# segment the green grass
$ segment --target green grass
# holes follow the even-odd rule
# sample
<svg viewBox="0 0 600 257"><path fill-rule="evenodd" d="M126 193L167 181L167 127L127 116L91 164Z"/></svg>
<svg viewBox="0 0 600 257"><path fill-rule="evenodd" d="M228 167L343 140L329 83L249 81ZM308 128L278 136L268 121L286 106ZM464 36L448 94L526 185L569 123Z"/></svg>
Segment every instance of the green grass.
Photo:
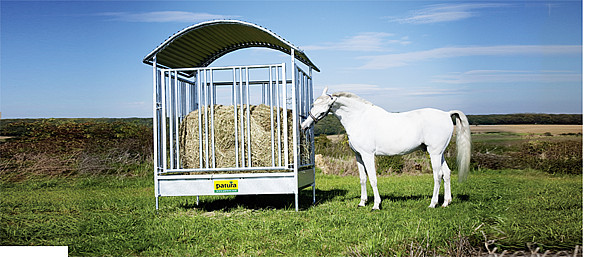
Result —
<svg viewBox="0 0 600 257"><path fill-rule="evenodd" d="M501 133L474 134L472 166L474 170L467 183L453 183L454 202L447 208L428 209L433 183L427 162L416 162L426 157L426 153L416 152L404 158L378 158L378 165L384 175L379 178L379 188L383 200L381 212L371 212L370 207L357 208L360 191L353 154L344 140L335 143L322 136L316 139L317 152L328 158L348 159L350 166L330 167L334 175L342 167L353 176L317 175L317 204L313 206L311 190L301 191L301 212L295 212L291 195L201 197L197 206L195 197L165 197L160 200L161 210L155 213L153 178L147 174L151 168L152 130L142 122L134 121L50 120L2 122L0 134L13 137L0 143L0 245L67 245L71 256L165 256L274 255L311 256L315 255L354 256L373 255L426 256L437 255L458 256L459 252L478 251L485 253L495 247L512 251L540 248L556 251L582 245L582 137L565 135L548 137ZM450 145L447 155L449 163L453 169L454 146ZM414 175L398 175L405 170Z"/></svg>
<svg viewBox="0 0 600 257"><path fill-rule="evenodd" d="M195 205L195 197L164 197L160 199L161 208L157 215L154 209L154 190L152 177L91 176L85 177L32 179L20 182L2 182L0 212L0 245L69 245L69 255L80 256L92 255L191 256L245 255L310 255L408 255L419 251L429 254L451 254L466 243L485 252L484 244L486 240L498 249L524 250L529 242L543 249L572 249L577 245L582 245L582 175L553 176L542 172L510 170L474 172L467 183L453 183L454 200L448 208L428 209L433 181L430 175L383 176L379 178L379 188L383 200L382 211L371 212L369 207L357 208L360 193L358 178L353 176L340 177L317 174L317 203L313 206L309 204L312 197L310 188L301 192L301 212L293 212L293 197L288 195L277 196L200 197L200 205ZM369 188L370 202L373 197Z"/></svg>

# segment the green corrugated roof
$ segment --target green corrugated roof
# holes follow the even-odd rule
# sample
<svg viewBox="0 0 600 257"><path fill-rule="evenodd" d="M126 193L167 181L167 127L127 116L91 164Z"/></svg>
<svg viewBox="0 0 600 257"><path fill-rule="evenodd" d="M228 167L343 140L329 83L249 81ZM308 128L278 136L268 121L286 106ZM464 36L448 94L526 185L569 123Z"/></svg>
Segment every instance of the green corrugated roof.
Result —
<svg viewBox="0 0 600 257"><path fill-rule="evenodd" d="M196 24L186 28L178 32L169 38L150 53L143 60L143 62L151 65L155 55L159 66L174 68L206 67L214 61L224 55L239 49L254 47L265 47L281 51L290 55L293 48L295 58L315 70L321 72L318 68L308 57L305 53L292 44L271 31L257 25L251 23L235 20L216 20Z"/></svg>

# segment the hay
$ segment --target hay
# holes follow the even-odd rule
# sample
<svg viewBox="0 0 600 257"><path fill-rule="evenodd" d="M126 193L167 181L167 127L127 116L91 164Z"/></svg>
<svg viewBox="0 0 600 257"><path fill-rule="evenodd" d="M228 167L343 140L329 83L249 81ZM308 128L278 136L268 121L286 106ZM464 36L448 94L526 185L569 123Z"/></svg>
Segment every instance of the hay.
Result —
<svg viewBox="0 0 600 257"><path fill-rule="evenodd" d="M248 166L247 154L248 149L247 126L247 106L237 106L237 118L233 106L214 105L214 156L216 168L225 168L236 167L235 121L237 122L238 138L238 164L242 168L242 154L246 153L244 157L245 166ZM208 158L209 167L213 168L212 161L212 135L210 118L207 125L204 118L204 108L201 109L202 123L198 123L198 109L185 116L179 128L180 142L180 168L200 168L200 156L199 152L200 142L198 125L202 126L202 142L203 151L202 166L206 168L206 162ZM272 167L271 134L271 108L266 105L251 106L249 108L250 115L251 151L252 167ZM288 153L289 162L293 164L293 126L291 110L287 110L288 126ZM277 108L273 108L274 142L275 166L278 166L278 157L277 114ZM283 111L280 107L279 112L281 125L279 138L281 157L281 165L284 166L284 144ZM244 137L243 152L242 151L241 132L240 120L243 114ZM304 144L302 152L303 163L309 156L307 149L308 144ZM206 152L206 139L208 135L208 152ZM211 115L210 107L207 111L209 119ZM305 138L300 138L303 143Z"/></svg>

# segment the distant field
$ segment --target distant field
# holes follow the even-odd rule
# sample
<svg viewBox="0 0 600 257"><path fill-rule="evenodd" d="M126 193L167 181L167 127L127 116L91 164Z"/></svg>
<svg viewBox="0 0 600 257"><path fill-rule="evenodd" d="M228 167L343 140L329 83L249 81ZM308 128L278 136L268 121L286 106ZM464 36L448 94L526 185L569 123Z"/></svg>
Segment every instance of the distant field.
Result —
<svg viewBox="0 0 600 257"><path fill-rule="evenodd" d="M583 125L476 125L478 126L472 125L471 128L472 133L504 132L521 134L523 133L530 134L530 133L537 134L542 134L548 132L554 135L572 133L576 134L578 133L582 133Z"/></svg>
<svg viewBox="0 0 600 257"><path fill-rule="evenodd" d="M543 134L547 132L551 133L552 135L556 135L574 133L572 134L582 133L583 127L582 125L539 125L534 125L471 125L471 132L474 134L490 133L499 132L505 133L526 134ZM328 138L333 141L338 141L343 139L343 135L329 135Z"/></svg>

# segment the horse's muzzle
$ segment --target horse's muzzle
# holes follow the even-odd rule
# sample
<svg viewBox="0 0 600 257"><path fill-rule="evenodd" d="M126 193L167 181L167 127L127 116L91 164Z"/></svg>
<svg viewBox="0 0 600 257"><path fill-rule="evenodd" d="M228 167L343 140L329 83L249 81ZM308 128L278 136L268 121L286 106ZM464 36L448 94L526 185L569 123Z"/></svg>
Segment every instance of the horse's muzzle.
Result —
<svg viewBox="0 0 600 257"><path fill-rule="evenodd" d="M307 130L311 126L313 122L312 118L308 118L304 120L301 124L301 128L303 132Z"/></svg>

